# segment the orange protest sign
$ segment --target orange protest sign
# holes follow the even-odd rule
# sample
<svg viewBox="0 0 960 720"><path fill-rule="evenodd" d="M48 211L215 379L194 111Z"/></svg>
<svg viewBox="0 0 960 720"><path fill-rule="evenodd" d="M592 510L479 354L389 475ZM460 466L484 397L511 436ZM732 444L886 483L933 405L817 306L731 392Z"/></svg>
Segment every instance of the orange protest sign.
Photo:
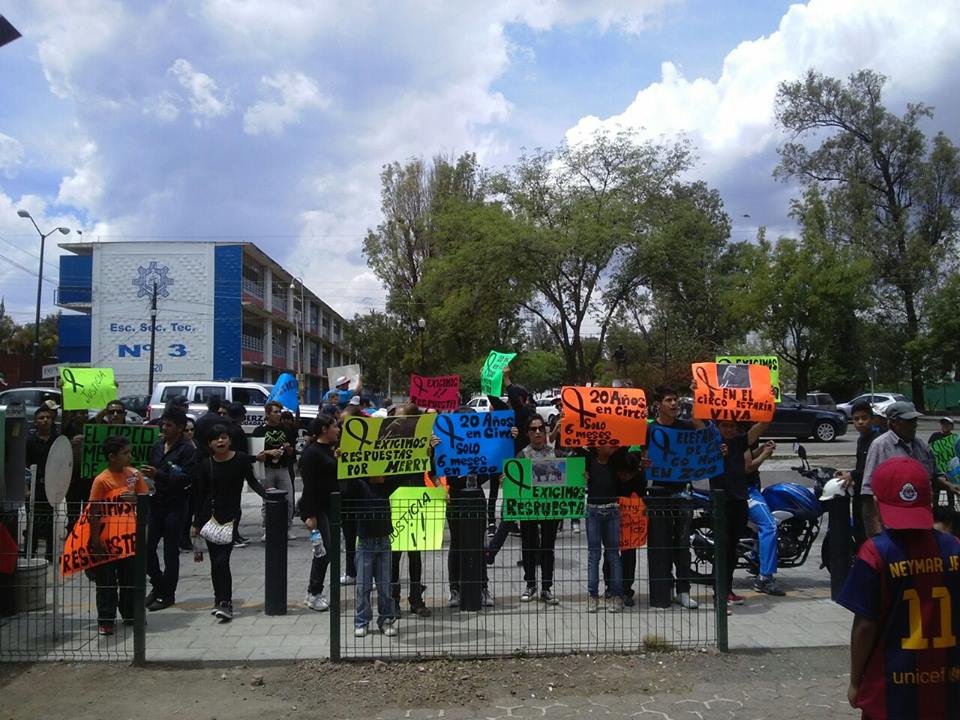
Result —
<svg viewBox="0 0 960 720"><path fill-rule="evenodd" d="M119 496L129 491L125 488L119 488L108 493L103 501L87 504L64 544L64 549L59 562L61 574L65 576L135 554L136 530L136 503L118 501ZM90 523L89 516L91 504L100 505L100 539L105 555L93 555L90 546Z"/></svg>
<svg viewBox="0 0 960 720"><path fill-rule="evenodd" d="M648 520L645 511L645 502L634 493L627 497L619 497L620 515L620 549L624 550L643 547L647 544Z"/></svg>
<svg viewBox="0 0 960 720"><path fill-rule="evenodd" d="M561 445L567 447L591 447L605 445L622 446L641 445L645 443L647 424L647 402L643 389L623 388L563 387L561 391L562 410Z"/></svg>
<svg viewBox="0 0 960 720"><path fill-rule="evenodd" d="M772 420L775 407L769 367L761 365L723 364L705 362L692 365L696 388L694 396L694 418L715 421L724 420L766 422Z"/></svg>

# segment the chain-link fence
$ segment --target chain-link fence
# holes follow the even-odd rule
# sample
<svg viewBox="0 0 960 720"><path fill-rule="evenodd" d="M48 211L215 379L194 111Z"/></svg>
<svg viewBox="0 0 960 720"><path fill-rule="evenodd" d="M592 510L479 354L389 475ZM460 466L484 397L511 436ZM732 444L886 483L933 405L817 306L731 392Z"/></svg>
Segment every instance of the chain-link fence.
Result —
<svg viewBox="0 0 960 720"><path fill-rule="evenodd" d="M419 499L385 510L385 501L341 500L335 495L329 547L331 586L331 655L333 659L563 654L573 652L630 652L651 648L694 648L715 645L726 650L726 591L714 602L716 570L712 551L691 552L691 539L708 535L711 541L725 541L724 514L708 501L698 504L687 499L665 498L606 506L588 506L586 519L507 521L488 529L481 490L454 492L448 498L424 491ZM698 535L697 529L708 525L711 532Z"/></svg>
<svg viewBox="0 0 960 720"><path fill-rule="evenodd" d="M145 532L147 496L140 496L137 503L113 502L98 504L102 555L91 553L89 509L83 504L62 504L56 509L39 502L30 513L23 506L0 512L5 549L0 551L0 661L77 660L144 661Z"/></svg>

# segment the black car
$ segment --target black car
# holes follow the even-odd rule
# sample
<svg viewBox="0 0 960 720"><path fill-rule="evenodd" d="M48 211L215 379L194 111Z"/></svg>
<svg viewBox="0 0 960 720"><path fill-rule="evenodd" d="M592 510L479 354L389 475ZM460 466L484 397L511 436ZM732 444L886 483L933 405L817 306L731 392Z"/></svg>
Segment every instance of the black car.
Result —
<svg viewBox="0 0 960 720"><path fill-rule="evenodd" d="M811 437L824 442L830 442L847 432L847 421L844 413L813 408L798 402L794 396L785 394L776 408L772 423L765 436L778 438L795 437L800 440L805 440Z"/></svg>
<svg viewBox="0 0 960 720"><path fill-rule="evenodd" d="M127 410L136 413L145 419L149 417L148 408L150 397L149 395L136 395L132 396L125 396L118 399L122 402Z"/></svg>

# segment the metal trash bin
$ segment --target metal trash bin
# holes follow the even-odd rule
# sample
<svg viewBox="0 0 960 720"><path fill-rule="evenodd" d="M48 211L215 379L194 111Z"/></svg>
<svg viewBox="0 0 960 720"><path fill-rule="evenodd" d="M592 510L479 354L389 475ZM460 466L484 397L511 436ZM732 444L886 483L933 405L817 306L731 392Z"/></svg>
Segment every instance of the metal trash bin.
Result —
<svg viewBox="0 0 960 720"><path fill-rule="evenodd" d="M46 598L48 562L42 558L35 558L31 559L19 558L13 582L14 586L16 612L28 612L46 609L47 602Z"/></svg>

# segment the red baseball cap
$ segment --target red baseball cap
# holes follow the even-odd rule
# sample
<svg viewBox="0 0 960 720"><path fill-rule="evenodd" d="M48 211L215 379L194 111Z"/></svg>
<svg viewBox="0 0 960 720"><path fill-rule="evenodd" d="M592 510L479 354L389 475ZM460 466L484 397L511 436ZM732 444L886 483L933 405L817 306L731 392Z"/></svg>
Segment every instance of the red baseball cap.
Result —
<svg viewBox="0 0 960 720"><path fill-rule="evenodd" d="M884 526L891 529L928 529L933 527L931 488L929 473L921 463L911 457L899 456L885 460L877 466L871 477L871 485Z"/></svg>

